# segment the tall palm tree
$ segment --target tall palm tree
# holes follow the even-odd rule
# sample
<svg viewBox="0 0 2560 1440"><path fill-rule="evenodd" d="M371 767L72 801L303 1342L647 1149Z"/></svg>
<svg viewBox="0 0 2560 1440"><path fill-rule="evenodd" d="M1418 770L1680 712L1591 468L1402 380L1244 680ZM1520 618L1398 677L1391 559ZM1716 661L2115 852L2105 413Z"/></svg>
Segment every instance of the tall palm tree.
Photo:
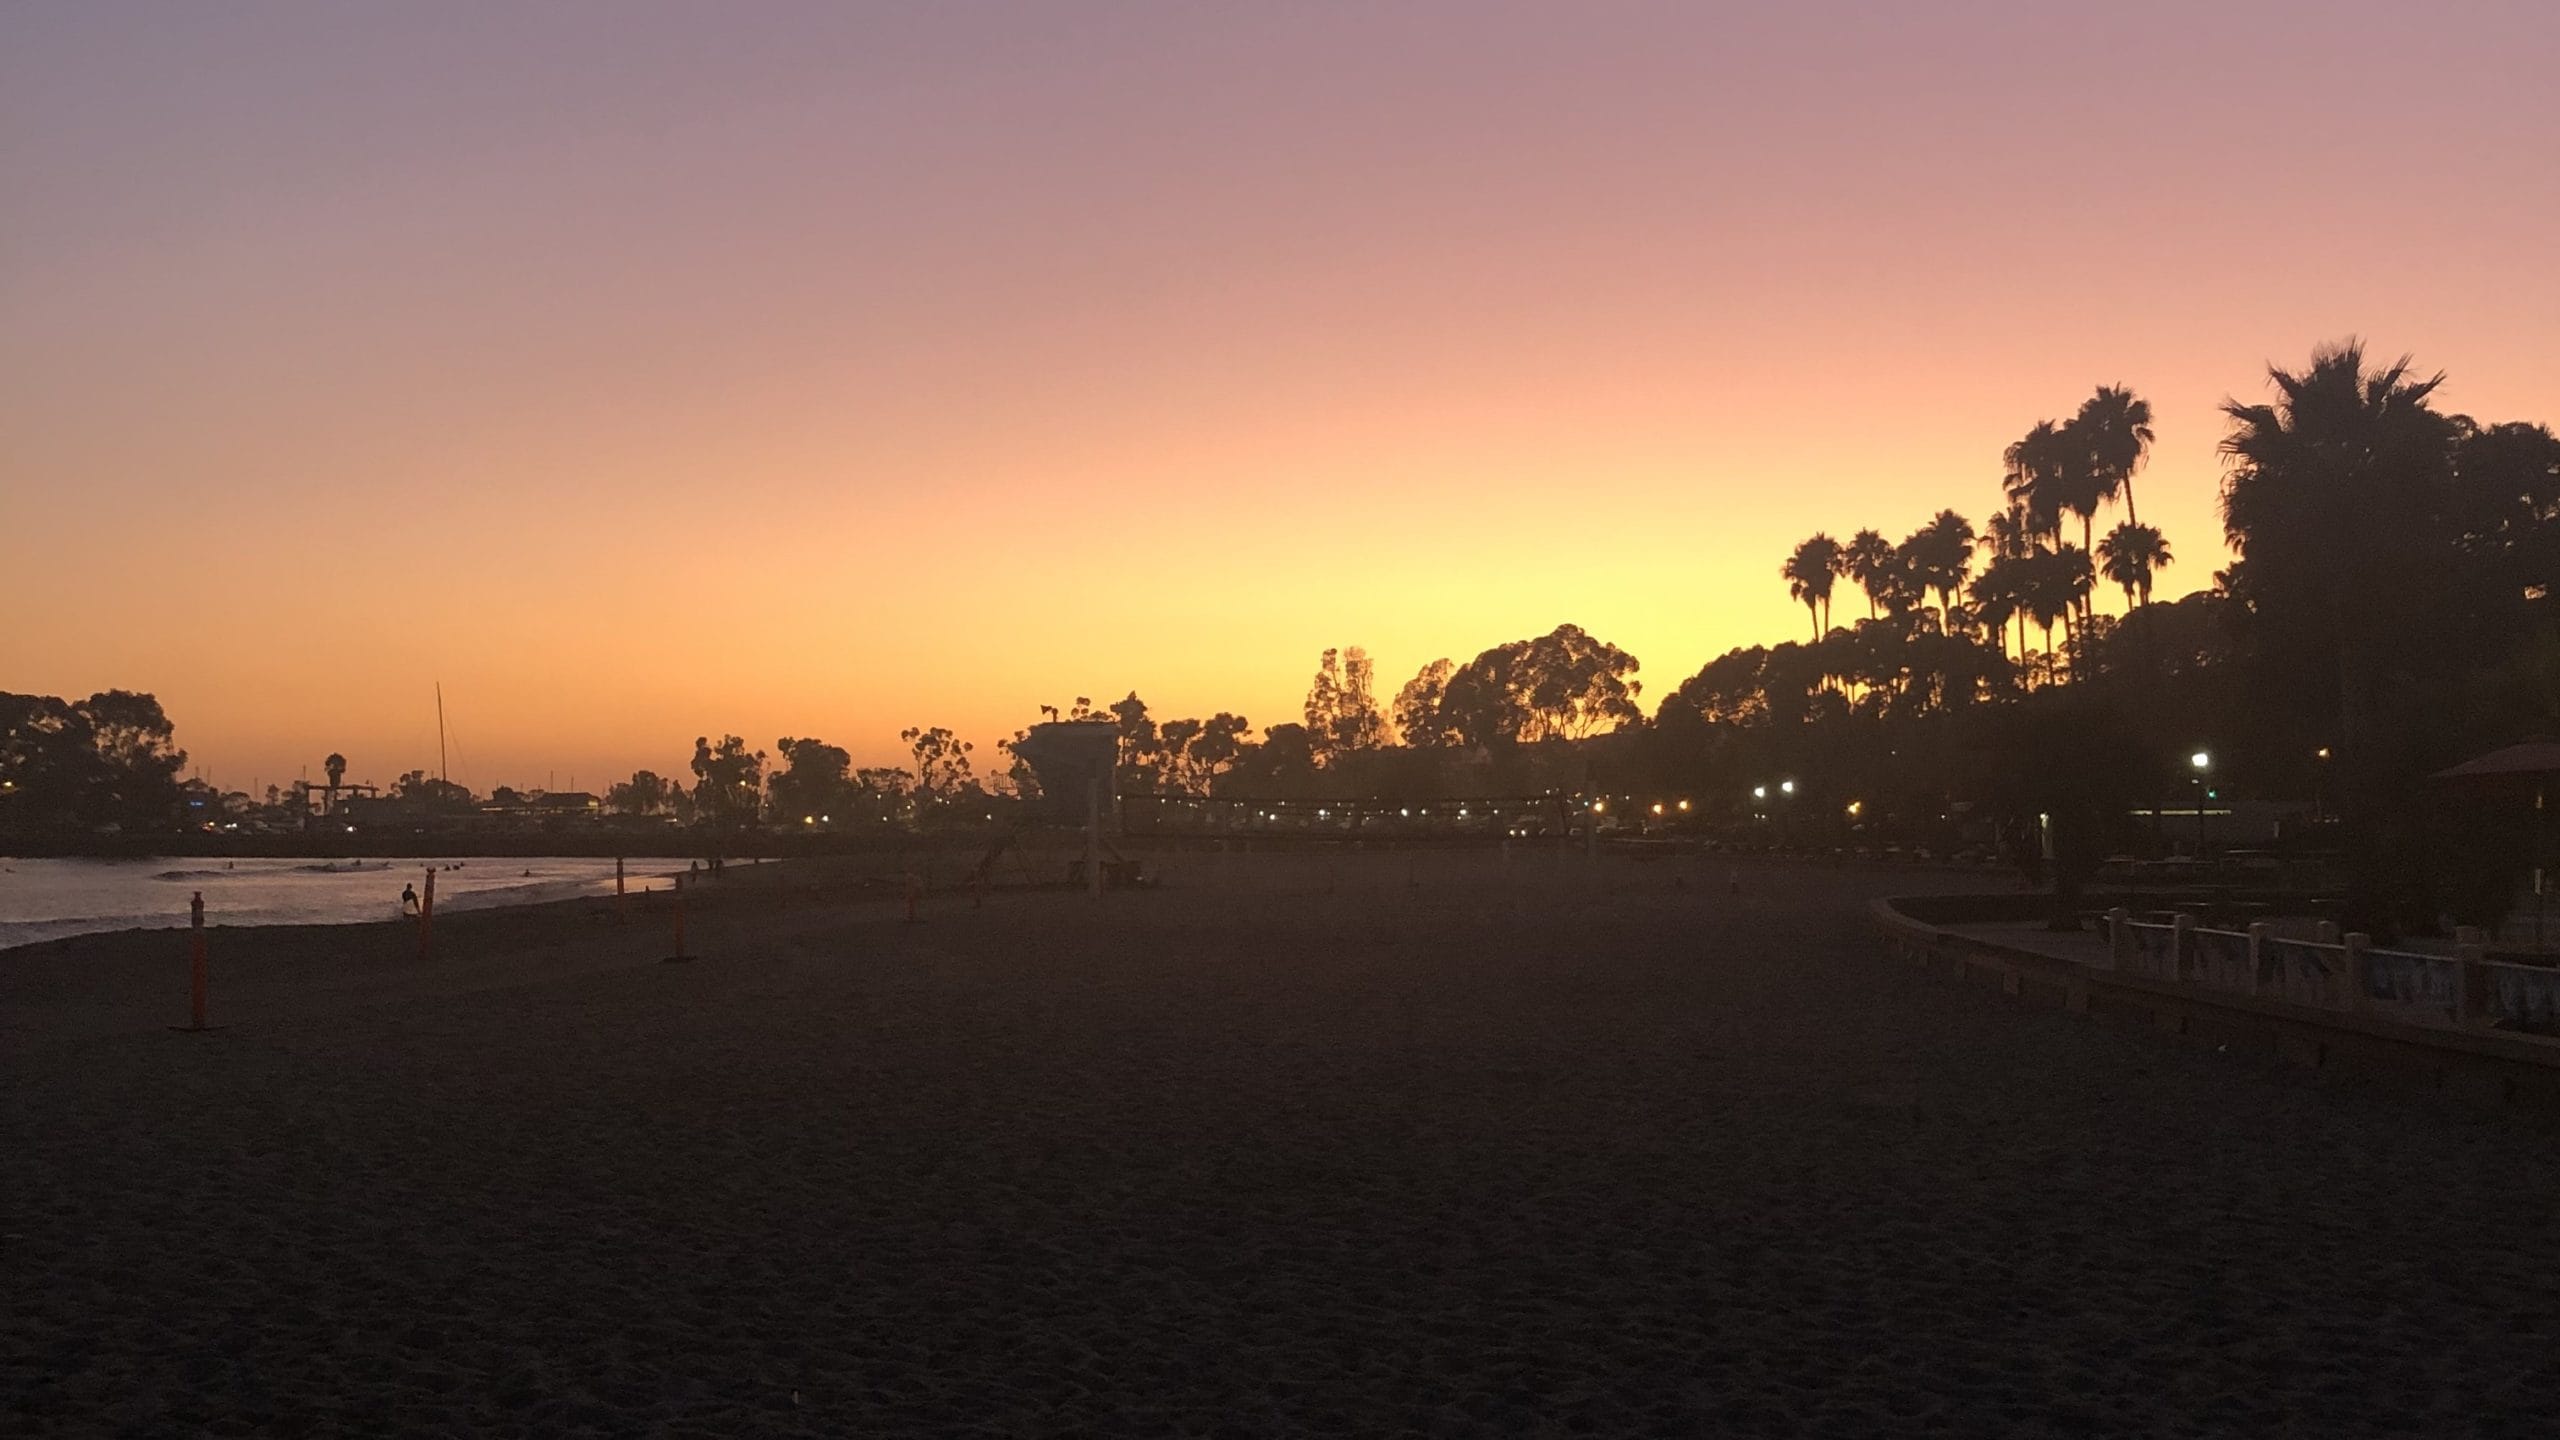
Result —
<svg viewBox="0 0 2560 1440"><path fill-rule="evenodd" d="M2025 505L2032 533L2059 543L2063 514L2075 515L2084 522L2083 550L2090 548L2094 514L2115 492L2115 485L2096 462L2091 435L2076 416L2067 422L2040 421L2027 435L2004 450L2004 487L2013 502Z"/></svg>
<svg viewBox="0 0 2560 1440"><path fill-rule="evenodd" d="M2288 635L2287 650L2318 656L2333 671L2338 695L2337 766L2340 806L2349 847L2348 906L2350 919L2381 922L2377 899L2389 883L2374 817L2385 803L2372 740L2391 649L2424 646L2430 637L2412 621L2427 611L2411 600L2432 588L2453 480L2456 425L2429 403L2444 376L2421 377L2407 357L2368 370L2359 341L2318 348L2305 371L2268 370L2278 397L2272 404L2223 403L2230 429L2220 447L2229 464L2221 499L2226 535L2241 557L2231 570L2259 626Z"/></svg>
<svg viewBox="0 0 2560 1440"><path fill-rule="evenodd" d="M2072 608L2072 600L2059 561L2059 551L2040 551L2019 562L2019 603L2022 617L2033 621L2042 631L2044 639L2040 668L2049 684L2055 672L2053 630L2058 620L2067 624Z"/></svg>
<svg viewBox="0 0 2560 1440"><path fill-rule="evenodd" d="M2074 421L2082 433L2102 490L2111 496L2121 489L2128 523L2139 523L2133 494L2133 475L2141 468L2155 439L2149 403L2124 386L2101 386L2081 407Z"/></svg>
<svg viewBox="0 0 2560 1440"><path fill-rule="evenodd" d="M2060 667L2055 657L2052 634L2057 621L2064 627L2066 651L2077 632L2074 622L2095 580L2087 553L2065 543L2056 549L2042 550L2007 563L2013 568L2016 600L2021 616L2033 619L2045 636L2042 667L2049 683L2059 677ZM2001 562L1995 560L1993 569L2001 569Z"/></svg>
<svg viewBox="0 0 2560 1440"><path fill-rule="evenodd" d="M1814 640L1818 643L1826 629L1826 612L1838 568L1841 546L1825 533L1818 532L1801 543L1782 565L1781 574L1788 582L1791 597L1807 606L1812 619Z"/></svg>
<svg viewBox="0 0 2560 1440"><path fill-rule="evenodd" d="M1899 619L1922 609L1926 602L1926 587L1921 577L1919 558L1910 539L1891 547L1887 558L1878 566L1874 581L1876 598L1886 616Z"/></svg>
<svg viewBox="0 0 2560 1440"><path fill-rule="evenodd" d="M2043 420L2003 451L2003 485L2014 509L2022 511L2028 535L2058 539L2068 472L2073 468L2068 451L2074 441L2055 421Z"/></svg>
<svg viewBox="0 0 2560 1440"><path fill-rule="evenodd" d="M2023 503L2013 501L2005 511L1991 515L1977 541L1993 559L2022 557L2034 550L2036 541Z"/></svg>
<svg viewBox="0 0 2560 1440"><path fill-rule="evenodd" d="M2054 564L2061 584L2072 601L2075 610L2085 616L2087 612L2087 600L2095 585L2097 577L2090 551L2065 543L2054 551Z"/></svg>
<svg viewBox="0 0 2560 1440"><path fill-rule="evenodd" d="M2366 372L2361 345L2351 341L2315 352L2310 368L2298 374L2269 369L2282 399L2272 406L2224 402L2231 429L2220 448L2231 463L2221 496L2226 532L2246 568L2253 606L2316 631L2335 656L2342 690L2365 680L2364 642L2393 616L2392 586L2424 559L2415 544L2437 529L2451 482L2454 423L2427 403L2443 376L2418 379L2408 358Z"/></svg>
<svg viewBox="0 0 2560 1440"><path fill-rule="evenodd" d="M1924 587L1939 595L1941 629L1946 631L1955 593L1964 586L1971 567L1971 555L1976 537L1971 523L1957 512L1945 508L1910 538L1909 544L1917 577Z"/></svg>
<svg viewBox="0 0 2560 1440"><path fill-rule="evenodd" d="M1977 620L1990 631L2004 656L2008 654L2007 628L2014 619L2018 627L2018 658L2023 663L2027 651L2020 567L2028 562L2023 554L1997 554L1970 585L1972 611Z"/></svg>
<svg viewBox="0 0 2560 1440"><path fill-rule="evenodd" d="M2118 493L2120 482L2104 471L2096 460L2093 437L2076 415L2059 426L2054 441L2050 469L2043 482L2050 490L2056 523L2055 539L2059 540L2058 520L2063 513L2075 516L2083 522L2083 552L2093 549L2094 517L2098 510Z"/></svg>
<svg viewBox="0 0 2560 1440"><path fill-rule="evenodd" d="M2159 528L2127 521L2099 540L2096 555L2105 576L2124 590L2129 608L2150 603L2154 573L2174 562L2169 546Z"/></svg>
<svg viewBox="0 0 2560 1440"><path fill-rule="evenodd" d="M1880 579L1893 560L1893 547L1877 530L1867 528L1857 531L1841 551L1839 559L1843 573L1860 586L1868 598L1871 620L1878 617Z"/></svg>
<svg viewBox="0 0 2560 1440"><path fill-rule="evenodd" d="M2064 621L2067 653L2076 655L2080 641L2086 634L2091 613L2090 600L2097 578L2089 551L2065 543L2056 548L2049 560L2053 573L2052 584L2059 589L2066 602Z"/></svg>

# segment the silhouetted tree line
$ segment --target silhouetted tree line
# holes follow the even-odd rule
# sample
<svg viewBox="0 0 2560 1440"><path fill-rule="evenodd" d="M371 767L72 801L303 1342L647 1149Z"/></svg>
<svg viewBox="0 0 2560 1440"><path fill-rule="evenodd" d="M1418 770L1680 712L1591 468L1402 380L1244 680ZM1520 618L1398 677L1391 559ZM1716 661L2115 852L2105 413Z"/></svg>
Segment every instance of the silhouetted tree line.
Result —
<svg viewBox="0 0 2560 1440"><path fill-rule="evenodd" d="M2371 368L2353 342L2320 349L2302 372L2271 368L2272 403L2226 402L2224 537L2239 558L2206 589L2169 604L2154 601L2155 577L2174 560L2168 536L2137 518L2135 486L2154 441L2150 405L2125 386L2099 387L2065 419L2039 421L2000 455L2001 505L1981 528L1943 508L1898 542L1861 528L1844 544L1817 533L1784 558L1779 573L1810 619L1810 638L1729 650L1678 684L1648 720L1637 711L1637 660L1574 626L1423 668L1382 707L1367 657L1356 648L1323 654L1301 719L1261 732L1222 712L1210 748L1194 756L1205 722L1153 722L1134 693L1107 713L1123 737L1123 788L1253 797L1481 794L1544 786L1690 797L1693 817L1816 841L1997 835L2025 847L2028 819L2046 816L2065 892L2111 851L2159 852L2180 839L2160 812L2241 796L2309 800L2338 823L2309 839L2347 858L2349 921L2384 934L2454 915L2493 919L2532 860L2519 807L2427 783L2434 770L2532 732L2560 730L2560 637L2551 590L2560 562L2560 445L2545 426L2442 414L2406 360ZM1835 625L1832 606L1841 583L1862 591L1866 618ZM2100 608L2101 581L2124 598L2121 614ZM2197 750L2213 756L2209 776L2186 765Z"/></svg>
<svg viewBox="0 0 2560 1440"><path fill-rule="evenodd" d="M24 832L106 828L162 831L179 823L182 800L180 778L188 757L174 745L174 728L157 700L148 694L111 689L72 703L52 696L0 693L0 828Z"/></svg>
<svg viewBox="0 0 2560 1440"><path fill-rule="evenodd" d="M2560 443L2540 424L2479 422L2432 406L2442 376L2419 377L2407 360L2372 367L2354 342L2321 348L2302 372L2271 368L2272 402L2226 401L2222 517L2236 560L2208 589L2170 605L2152 602L2153 575L2172 560L2167 538L2134 518L2132 482L2151 446L2149 406L2123 388L2100 388L2069 421L2042 421L2003 453L2004 506L1979 533L1946 510L1897 545L1866 529L1844 546L1818 533L1785 557L1780 576L1814 619L1812 640L1738 649L1714 660L1667 698L1651 725L1652 777L1726 786L1747 775L1802 772L1806 815L1852 799L1866 816L1905 819L1961 812L2052 815L2066 882L2110 850L2160 847L2166 822L2144 833L2127 811L2178 803L2209 782L2180 763L2190 752L2208 752L2218 795L2315 798L2338 819L2332 842L2348 862L2349 922L2384 934L2454 916L2495 919L2533 859L2520 806L2428 783L2432 772L2499 744L2560 727L2560 639L2550 588L2560 560ZM1871 617L1846 628L1828 624L1835 580L1863 589ZM2101 614L2093 593L2101 576L2125 595L2123 615ZM2124 518L2094 541L2096 516L2120 500Z"/></svg>
<svg viewBox="0 0 2560 1440"><path fill-rule="evenodd" d="M2064 419L2038 421L1999 456L2000 503L1982 526L1941 508L1897 542L1876 528L1811 536L1782 559L1779 576L1809 616L1807 637L1735 648L1704 663L1644 716L1637 658L1574 625L1428 664L1386 699L1360 647L1323 651L1298 718L1260 729L1234 711L1159 721L1136 692L1108 705L1039 706L1041 718L1113 726L1124 793L1346 798L1589 790L1680 795L1692 820L1819 842L2018 833L2023 818L2048 815L2065 889L2112 849L2159 850L2173 839L2159 816L2202 792L2183 757L2207 749L2219 795L2309 798L2339 818L2333 841L2349 862L2351 921L2383 933L2453 914L2492 916L2531 858L2517 810L2428 784L2432 771L2522 735L2560 730L2560 636L2551 589L2560 566L2560 443L2545 426L2445 414L2408 360L2375 366L2354 342L2320 348L2301 372L2270 368L2268 402L2226 401L2221 518L2234 561L2207 588L2170 603L2152 598L2170 540L2137 518L2134 487L2154 442L2149 404L2124 386L2099 387ZM972 744L940 726L904 730L908 767L855 767L847 750L814 738L781 738L774 759L734 734L696 739L688 784L644 770L606 792L607 810L701 826L921 824L985 818L1038 784L1007 739L982 777ZM152 697L111 691L82 702L0 695L0 804L13 824L154 826L176 819L184 758ZM468 805L470 792L411 771L393 793L425 804ZM1842 584L1861 592L1864 617L1833 622ZM2101 581L2123 596L2121 614L2100 608Z"/></svg>

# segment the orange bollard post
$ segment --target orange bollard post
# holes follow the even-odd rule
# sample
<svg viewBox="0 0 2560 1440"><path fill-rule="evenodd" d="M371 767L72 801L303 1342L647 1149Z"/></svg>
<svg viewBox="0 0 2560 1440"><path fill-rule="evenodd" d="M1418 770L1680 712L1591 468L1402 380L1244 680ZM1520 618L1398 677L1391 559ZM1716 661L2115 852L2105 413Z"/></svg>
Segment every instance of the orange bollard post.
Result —
<svg viewBox="0 0 2560 1440"><path fill-rule="evenodd" d="M200 1031L207 1028L208 981L206 943L204 933L204 904L201 893L197 890L191 899L191 943L190 947L191 1019L190 1030Z"/></svg>
<svg viewBox="0 0 2560 1440"><path fill-rule="evenodd" d="M672 922L675 945L675 953L665 958L665 963L681 963L692 959L686 948L686 912L685 897L686 887L683 883L683 876L678 876L674 889L674 901Z"/></svg>

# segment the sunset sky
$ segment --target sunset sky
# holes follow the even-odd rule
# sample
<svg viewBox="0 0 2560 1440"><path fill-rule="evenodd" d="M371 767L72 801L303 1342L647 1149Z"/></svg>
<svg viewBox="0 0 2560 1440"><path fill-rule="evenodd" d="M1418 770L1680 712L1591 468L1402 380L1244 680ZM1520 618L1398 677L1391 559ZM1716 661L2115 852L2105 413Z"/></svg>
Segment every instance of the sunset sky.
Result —
<svg viewBox="0 0 2560 1440"><path fill-rule="evenodd" d="M1942 505L1985 518L2006 442L2110 382L2153 401L2160 444L2137 494L2177 551L2168 594L2204 586L2224 557L2213 509L2217 402L2346 334L2452 373L2443 402L2484 418L2560 420L2560 4L2057 4L2054 0L1890 5L10 5L0 24L0 689L80 696L111 685L158 692L200 768L229 788L287 781L340 749L359 780L435 765L434 681L443 681L462 782L596 788L641 766L681 772L695 734L819 735L886 762L906 724L950 725L988 751L1044 704L1140 691L1159 717L1239 709L1259 726L1293 718L1320 649L1365 644L1390 692L1421 664L1575 622L1641 656L1649 700L1731 645L1804 635L1776 567L1809 531L1906 533Z"/></svg>

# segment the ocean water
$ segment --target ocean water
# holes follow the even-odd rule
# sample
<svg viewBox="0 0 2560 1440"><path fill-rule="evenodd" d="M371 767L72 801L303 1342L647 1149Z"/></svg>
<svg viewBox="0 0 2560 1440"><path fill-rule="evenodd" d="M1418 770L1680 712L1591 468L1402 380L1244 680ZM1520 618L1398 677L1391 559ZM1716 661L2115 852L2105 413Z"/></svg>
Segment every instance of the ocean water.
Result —
<svg viewBox="0 0 2560 1440"><path fill-rule="evenodd" d="M586 857L486 857L349 861L177 858L140 860L0 859L0 948L79 934L134 928L186 927L191 896L203 894L208 925L347 923L398 919L402 886L424 887L425 871L435 867L437 910L473 910L612 892L615 860ZM633 893L645 885L662 890L687 863L678 859L625 860Z"/></svg>

